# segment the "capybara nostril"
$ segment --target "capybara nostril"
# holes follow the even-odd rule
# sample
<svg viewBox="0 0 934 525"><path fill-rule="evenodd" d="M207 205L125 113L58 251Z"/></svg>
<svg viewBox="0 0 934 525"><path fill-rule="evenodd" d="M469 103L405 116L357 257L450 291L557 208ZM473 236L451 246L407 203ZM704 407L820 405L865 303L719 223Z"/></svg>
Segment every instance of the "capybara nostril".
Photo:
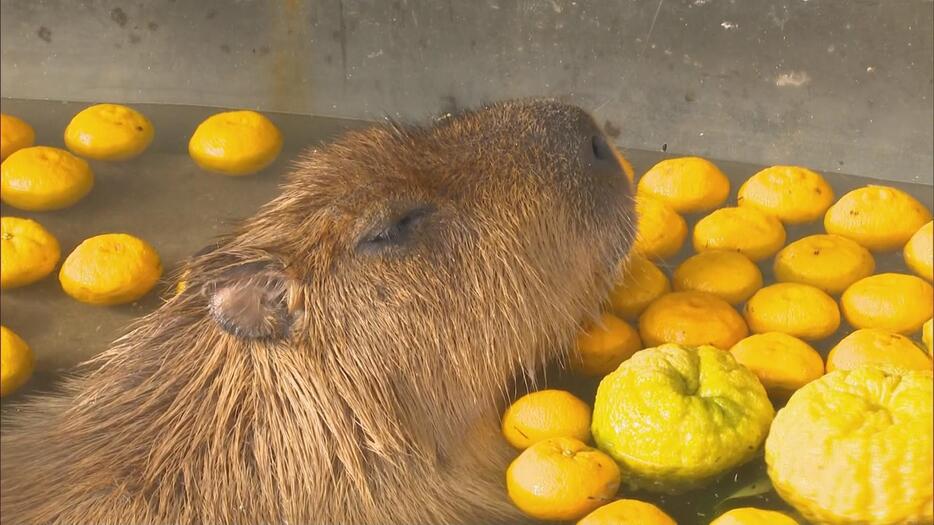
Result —
<svg viewBox="0 0 934 525"><path fill-rule="evenodd" d="M614 160L612 152L604 137L601 135L594 135L591 139L591 145L594 158L599 161L610 161Z"/></svg>
<svg viewBox="0 0 934 525"><path fill-rule="evenodd" d="M602 178L624 177L623 170L614 153L612 148L602 134L596 133L586 138L582 141L581 150L583 168L595 177Z"/></svg>

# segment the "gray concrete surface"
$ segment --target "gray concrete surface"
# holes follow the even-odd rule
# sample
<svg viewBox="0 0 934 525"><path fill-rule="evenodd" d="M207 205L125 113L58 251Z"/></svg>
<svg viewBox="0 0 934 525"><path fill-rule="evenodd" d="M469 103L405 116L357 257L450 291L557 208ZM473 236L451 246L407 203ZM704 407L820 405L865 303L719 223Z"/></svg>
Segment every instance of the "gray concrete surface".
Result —
<svg viewBox="0 0 934 525"><path fill-rule="evenodd" d="M388 114L409 118L504 97L542 95L566 97L594 111L623 144L633 148L695 154L754 163L795 162L823 170L932 184L933 75L932 70L932 3L928 0L661 0L655 1L489 0L470 2L327 0L313 1L217 0L0 0L0 91L8 97L60 100L144 102L246 107L296 113L370 119Z"/></svg>

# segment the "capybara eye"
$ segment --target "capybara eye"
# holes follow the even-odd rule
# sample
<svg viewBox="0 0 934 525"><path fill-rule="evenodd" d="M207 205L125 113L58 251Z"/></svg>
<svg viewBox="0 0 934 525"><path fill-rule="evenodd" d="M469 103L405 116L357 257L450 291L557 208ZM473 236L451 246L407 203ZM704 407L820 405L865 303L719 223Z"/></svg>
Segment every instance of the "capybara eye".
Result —
<svg viewBox="0 0 934 525"><path fill-rule="evenodd" d="M365 253L374 253L394 247L405 245L412 239L413 233L418 227L432 212L434 208L430 206L420 206L408 210L401 214L394 215L380 222L363 236L359 242L357 248Z"/></svg>

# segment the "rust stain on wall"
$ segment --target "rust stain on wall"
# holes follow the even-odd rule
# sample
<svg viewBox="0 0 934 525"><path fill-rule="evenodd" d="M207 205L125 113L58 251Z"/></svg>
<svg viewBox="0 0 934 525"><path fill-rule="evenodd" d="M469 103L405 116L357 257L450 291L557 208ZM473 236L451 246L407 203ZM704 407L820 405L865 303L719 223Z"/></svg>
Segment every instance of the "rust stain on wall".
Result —
<svg viewBox="0 0 934 525"><path fill-rule="evenodd" d="M303 113L310 113L312 108L310 74L311 65L308 8L305 2L298 0L285 0L274 5L271 53L272 54L270 79L272 83L270 107L276 110Z"/></svg>

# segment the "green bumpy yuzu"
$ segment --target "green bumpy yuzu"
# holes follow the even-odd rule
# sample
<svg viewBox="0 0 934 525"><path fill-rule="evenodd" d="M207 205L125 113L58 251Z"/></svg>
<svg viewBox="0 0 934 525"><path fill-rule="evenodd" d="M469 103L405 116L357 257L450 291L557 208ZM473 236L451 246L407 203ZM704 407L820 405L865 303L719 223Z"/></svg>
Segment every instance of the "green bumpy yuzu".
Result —
<svg viewBox="0 0 934 525"><path fill-rule="evenodd" d="M619 462L625 480L634 487L657 492L676 493L699 487L718 475L751 459L766 436L774 411L764 388L754 374L734 360L730 353L711 346L687 347L675 344L665 344L639 352L602 380L597 391L592 422L592 432L596 445Z"/></svg>
<svg viewBox="0 0 934 525"><path fill-rule="evenodd" d="M779 495L811 522L832 525L872 524L883 525L934 523L934 418L932 410L934 385L930 371L910 371L900 368L869 365L852 370L836 370L798 390L775 418L765 445L765 458L772 483Z"/></svg>

